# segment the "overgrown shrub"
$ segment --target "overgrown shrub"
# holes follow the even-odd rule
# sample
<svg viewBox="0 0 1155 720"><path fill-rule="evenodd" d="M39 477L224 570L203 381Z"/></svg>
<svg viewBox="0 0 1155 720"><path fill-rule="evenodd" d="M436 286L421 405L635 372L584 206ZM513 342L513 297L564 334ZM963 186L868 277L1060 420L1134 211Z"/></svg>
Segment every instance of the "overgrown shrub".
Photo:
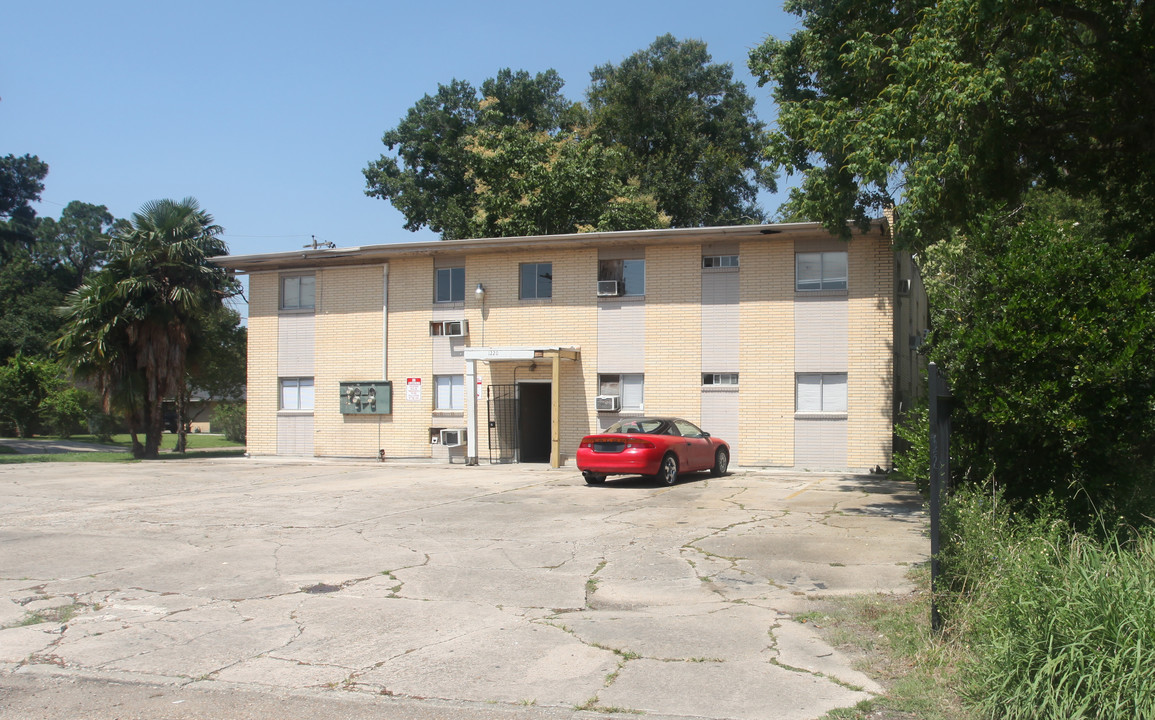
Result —
<svg viewBox="0 0 1155 720"><path fill-rule="evenodd" d="M894 456L894 471L902 477L915 483L917 487L924 495L929 492L930 472L929 410L927 402L923 400L906 411L895 428L895 433L899 439Z"/></svg>
<svg viewBox="0 0 1155 720"><path fill-rule="evenodd" d="M954 495L944 509L944 548L940 557L946 589L940 597L952 634L972 648L975 660L967 669L964 693L985 718L1155 718L1155 577L1155 529L1149 527L1121 535L1104 527L1101 538L1071 532L1060 506L1051 499L1032 507L1031 512L1018 512L1000 493L967 488Z"/></svg>
<svg viewBox="0 0 1155 720"><path fill-rule="evenodd" d="M1028 499L1053 493L1085 520L1108 506L1140 519L1155 468L1155 316L1155 261L1129 255L1125 239L1104 237L1080 224L1031 219L1017 224L1001 219L988 221L965 235L929 247L923 262L932 311L930 356L947 372L955 400L952 445L952 471L956 478L979 482L994 476L1013 498Z"/></svg>
<svg viewBox="0 0 1155 720"><path fill-rule="evenodd" d="M114 434L121 430L121 423L111 414L97 412L89 415L87 421L89 433L95 436L98 442L102 442L106 443L111 441Z"/></svg>
<svg viewBox="0 0 1155 720"><path fill-rule="evenodd" d="M39 405L39 421L52 433L62 438L68 438L74 433L82 429L88 416L96 405L95 396L90 391L70 386L58 386L49 391Z"/></svg>
<svg viewBox="0 0 1155 720"><path fill-rule="evenodd" d="M214 413L212 422L214 429L221 431L227 440L244 444L246 440L246 403L220 403Z"/></svg>

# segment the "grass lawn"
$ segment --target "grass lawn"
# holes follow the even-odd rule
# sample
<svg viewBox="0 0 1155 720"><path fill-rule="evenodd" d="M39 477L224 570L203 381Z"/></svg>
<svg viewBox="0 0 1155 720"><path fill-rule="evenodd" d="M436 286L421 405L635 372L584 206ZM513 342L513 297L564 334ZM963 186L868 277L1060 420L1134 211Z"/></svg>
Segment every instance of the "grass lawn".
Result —
<svg viewBox="0 0 1155 720"><path fill-rule="evenodd" d="M856 661L857 668L879 682L886 690L885 695L860 703L858 707L831 711L824 720L975 720L975 715L963 705L955 682L960 666L969 660L966 650L956 643L938 636L930 629L929 574L927 568L921 567L911 572L918 589L906 595L871 595L831 598L824 603L822 609L796 618L808 624L839 650Z"/></svg>
<svg viewBox="0 0 1155 720"><path fill-rule="evenodd" d="M184 458L201 458L234 457L243 455L246 446L225 439L223 435L199 433L187 434L187 449L192 452L182 455L171 452L176 442L177 434L165 433L162 437L160 460L176 460ZM129 452L76 452L29 454L20 454L5 446L0 438L0 464L15 464L39 462L137 462ZM114 435L111 442L99 443L93 435L74 435L67 440L78 442L99 444L131 450L131 437L127 434Z"/></svg>
<svg viewBox="0 0 1155 720"><path fill-rule="evenodd" d="M187 436L187 446L189 450L198 450L222 448L238 448L243 449L244 445L228 441L222 434L190 433ZM112 441L106 444L131 449L131 436L127 434L112 435ZM161 450L172 450L175 446L177 434L167 432L162 435ZM72 435L70 440L80 442L100 444L93 435ZM145 435L141 434L137 437L143 443Z"/></svg>

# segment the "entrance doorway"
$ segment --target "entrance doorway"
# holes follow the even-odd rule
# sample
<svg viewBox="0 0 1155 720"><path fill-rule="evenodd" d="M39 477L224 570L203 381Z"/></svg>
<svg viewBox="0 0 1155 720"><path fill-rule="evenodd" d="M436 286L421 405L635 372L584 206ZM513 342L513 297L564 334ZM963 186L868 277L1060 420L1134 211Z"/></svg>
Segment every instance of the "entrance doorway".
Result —
<svg viewBox="0 0 1155 720"><path fill-rule="evenodd" d="M550 463L551 439L551 383L521 382L518 386L518 427L520 438L520 463Z"/></svg>
<svg viewBox="0 0 1155 720"><path fill-rule="evenodd" d="M490 385L488 389L489 445L491 463L530 462L550 462L551 448L551 382L519 382L513 385Z"/></svg>

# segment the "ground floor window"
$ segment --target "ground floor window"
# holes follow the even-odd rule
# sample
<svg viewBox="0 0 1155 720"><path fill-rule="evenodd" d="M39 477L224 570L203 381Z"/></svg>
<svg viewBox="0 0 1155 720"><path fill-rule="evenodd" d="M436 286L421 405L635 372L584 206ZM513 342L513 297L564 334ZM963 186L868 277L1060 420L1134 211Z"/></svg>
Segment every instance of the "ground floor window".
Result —
<svg viewBox="0 0 1155 720"><path fill-rule="evenodd" d="M434 376L435 392L435 410L464 410L464 375L441 375Z"/></svg>
<svg viewBox="0 0 1155 720"><path fill-rule="evenodd" d="M796 412L847 412L847 373L803 373L796 375Z"/></svg>
<svg viewBox="0 0 1155 720"><path fill-rule="evenodd" d="M642 411L644 407L644 378L643 374L600 374L599 379L599 395L608 396L618 396L620 400L620 409L626 411Z"/></svg>
<svg viewBox="0 0 1155 720"><path fill-rule="evenodd" d="M314 410L314 378L281 378L280 383L280 410Z"/></svg>
<svg viewBox="0 0 1155 720"><path fill-rule="evenodd" d="M703 373L702 380L702 385L710 385L719 386L723 385L734 386L738 386L738 373Z"/></svg>

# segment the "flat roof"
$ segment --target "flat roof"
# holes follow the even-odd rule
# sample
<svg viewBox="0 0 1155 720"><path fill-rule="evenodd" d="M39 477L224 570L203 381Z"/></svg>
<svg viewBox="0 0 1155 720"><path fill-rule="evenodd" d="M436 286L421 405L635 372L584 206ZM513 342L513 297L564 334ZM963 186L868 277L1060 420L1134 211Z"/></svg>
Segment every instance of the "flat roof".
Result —
<svg viewBox="0 0 1155 720"><path fill-rule="evenodd" d="M308 249L274 253L211 257L212 263L240 272L255 272L307 267L343 266L382 263L395 258L422 256L499 252L520 249L595 247L612 246L639 246L682 243L727 242L779 239L783 236L828 238L832 235L819 223L810 222L605 232L433 241L409 243L402 242L386 244L325 249ZM872 227L885 231L884 220L872 221Z"/></svg>

